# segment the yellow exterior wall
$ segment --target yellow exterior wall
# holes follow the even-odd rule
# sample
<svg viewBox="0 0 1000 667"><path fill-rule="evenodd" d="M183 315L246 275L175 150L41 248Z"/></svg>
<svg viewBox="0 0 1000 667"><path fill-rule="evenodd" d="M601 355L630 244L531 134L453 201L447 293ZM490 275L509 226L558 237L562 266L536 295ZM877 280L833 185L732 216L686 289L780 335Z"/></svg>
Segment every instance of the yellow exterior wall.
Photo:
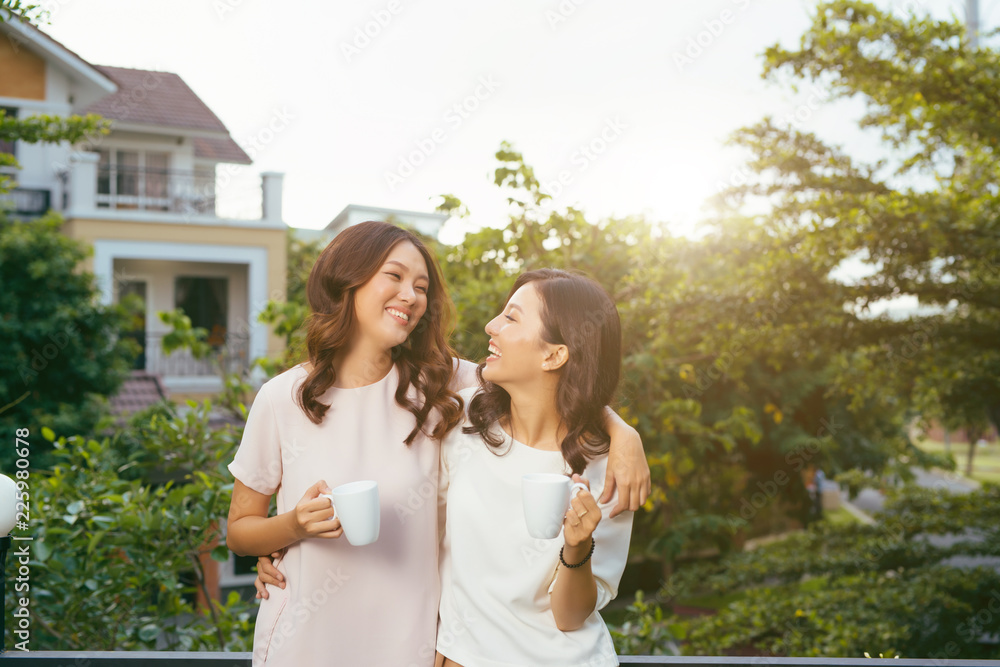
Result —
<svg viewBox="0 0 1000 667"><path fill-rule="evenodd" d="M25 45L14 40L0 37L0 71L4 72L0 80L0 96L36 100L44 100L46 85L46 66L45 61L27 49Z"/></svg>
<svg viewBox="0 0 1000 667"><path fill-rule="evenodd" d="M268 298L283 301L286 294L287 266L286 230L248 227L235 227L219 225L181 225L165 223L114 221L91 219L70 219L63 224L63 232L71 238L79 240L92 247L97 240L155 241L238 246L265 247L268 252L268 269L267 284ZM269 332L267 348L270 356L280 353L284 348L284 339ZM93 257L87 257L79 267L93 273Z"/></svg>

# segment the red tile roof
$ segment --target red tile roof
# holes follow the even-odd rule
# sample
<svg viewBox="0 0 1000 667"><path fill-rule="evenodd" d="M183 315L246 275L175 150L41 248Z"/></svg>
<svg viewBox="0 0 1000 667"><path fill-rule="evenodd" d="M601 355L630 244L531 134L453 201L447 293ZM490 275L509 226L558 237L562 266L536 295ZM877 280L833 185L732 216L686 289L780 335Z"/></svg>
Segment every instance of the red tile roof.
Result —
<svg viewBox="0 0 1000 667"><path fill-rule="evenodd" d="M109 119L125 122L183 129L191 129L223 133L225 137L213 138L195 138L196 156L227 162L251 164L251 159L229 136L225 125L178 75L173 73L95 65L94 68L115 82L119 88L118 92L107 96L87 108L84 112L98 114Z"/></svg>
<svg viewBox="0 0 1000 667"><path fill-rule="evenodd" d="M213 139L198 137L193 139L195 157L226 163L252 164L250 157L231 138L221 139Z"/></svg>
<svg viewBox="0 0 1000 667"><path fill-rule="evenodd" d="M160 400L166 398L166 393L161 384L159 376L149 374L144 371L133 370L129 378L125 380L117 394L109 399L111 413L115 416L121 418L127 418L130 414L146 408Z"/></svg>

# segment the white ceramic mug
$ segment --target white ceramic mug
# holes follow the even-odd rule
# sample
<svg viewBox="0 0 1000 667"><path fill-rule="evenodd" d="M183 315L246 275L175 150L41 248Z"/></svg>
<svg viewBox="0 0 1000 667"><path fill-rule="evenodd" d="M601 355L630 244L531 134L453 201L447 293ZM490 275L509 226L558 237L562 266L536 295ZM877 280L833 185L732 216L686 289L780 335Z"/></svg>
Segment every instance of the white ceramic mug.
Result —
<svg viewBox="0 0 1000 667"><path fill-rule="evenodd" d="M343 528L344 535L352 546L362 546L375 542L379 537L380 514L378 486L376 481L366 480L348 483L335 488L329 493L319 495L330 500L335 513L333 518L339 518Z"/></svg>
<svg viewBox="0 0 1000 667"><path fill-rule="evenodd" d="M571 497L583 489L588 489L585 484L572 482L571 478L564 475L551 473L529 473L522 476L522 496L525 520L529 534L534 538L551 539L557 537L562 527L565 515L570 506Z"/></svg>

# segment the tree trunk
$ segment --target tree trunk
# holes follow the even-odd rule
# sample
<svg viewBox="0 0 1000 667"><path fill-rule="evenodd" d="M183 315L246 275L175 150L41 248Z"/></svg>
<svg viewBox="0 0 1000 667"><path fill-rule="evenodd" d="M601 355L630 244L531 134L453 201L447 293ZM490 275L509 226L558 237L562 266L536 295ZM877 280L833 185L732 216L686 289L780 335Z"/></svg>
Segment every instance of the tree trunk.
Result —
<svg viewBox="0 0 1000 667"><path fill-rule="evenodd" d="M674 569L674 557L665 557L662 564L662 582L670 582ZM671 525L671 509L669 501L663 501L660 512L662 524L663 528Z"/></svg>
<svg viewBox="0 0 1000 667"><path fill-rule="evenodd" d="M982 433L979 429L967 428L966 433L969 443L969 448L965 474L965 476L971 478L973 474L974 466L974 457L977 444L982 436Z"/></svg>
<svg viewBox="0 0 1000 667"><path fill-rule="evenodd" d="M951 454L951 448L950 431L947 427L943 427L943 441L945 454Z"/></svg>

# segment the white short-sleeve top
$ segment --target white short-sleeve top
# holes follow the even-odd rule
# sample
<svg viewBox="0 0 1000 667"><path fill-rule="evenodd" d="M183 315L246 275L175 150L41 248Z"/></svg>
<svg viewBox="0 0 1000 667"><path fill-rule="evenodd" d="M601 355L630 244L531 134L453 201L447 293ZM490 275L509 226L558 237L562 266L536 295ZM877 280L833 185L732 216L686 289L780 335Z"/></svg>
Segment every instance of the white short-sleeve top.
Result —
<svg viewBox="0 0 1000 667"><path fill-rule="evenodd" d="M592 565L598 592L596 608L580 629L565 633L556 628L549 597L557 573L563 534L552 540L531 538L526 529L521 498L521 477L534 472L570 473L561 452L536 449L507 437L498 457L477 434L466 435L458 427L443 441L441 458L440 501L444 526L440 556L441 592L437 648L442 654L465 667L508 667L528 665L565 666L601 666L618 664L611 637L598 611L614 598L627 560L633 513L624 512L613 519L607 517L617 501L617 492L609 503L600 505L603 517L594 534L596 544ZM603 493L607 456L592 460L583 473L596 499ZM460 392L467 405L475 389Z"/></svg>

